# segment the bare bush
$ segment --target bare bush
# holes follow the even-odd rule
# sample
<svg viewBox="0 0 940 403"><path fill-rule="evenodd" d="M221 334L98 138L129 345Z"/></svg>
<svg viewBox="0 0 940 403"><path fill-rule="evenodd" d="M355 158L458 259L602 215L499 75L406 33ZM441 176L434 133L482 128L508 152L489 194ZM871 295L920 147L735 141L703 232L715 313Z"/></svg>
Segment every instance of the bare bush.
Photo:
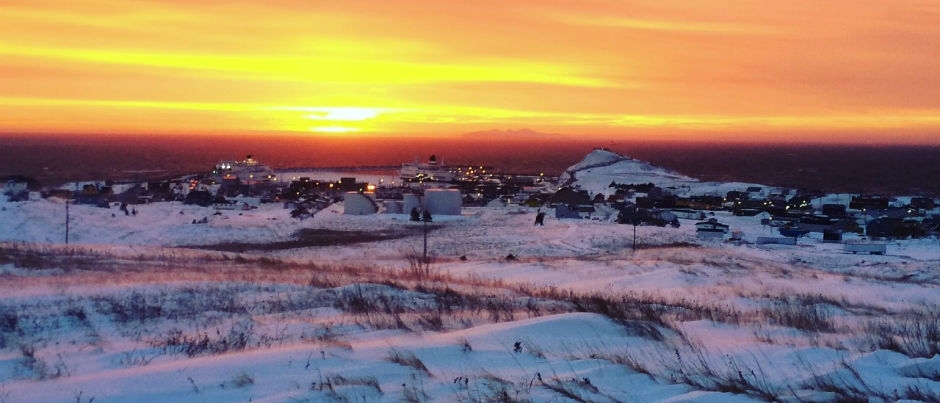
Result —
<svg viewBox="0 0 940 403"><path fill-rule="evenodd" d="M940 353L940 318L934 313L916 312L882 319L868 323L867 330L870 338L877 347L902 353L910 357L930 358Z"/></svg>
<svg viewBox="0 0 940 403"><path fill-rule="evenodd" d="M771 306L765 307L762 311L763 315L775 324L812 332L829 332L834 330L830 305L819 302L813 299L802 296L791 296L772 302Z"/></svg>
<svg viewBox="0 0 940 403"><path fill-rule="evenodd" d="M123 352L119 364L127 366L145 366L150 364L157 355L146 355L142 352L135 350L131 351Z"/></svg>
<svg viewBox="0 0 940 403"><path fill-rule="evenodd" d="M776 401L781 391L777 387L767 380L767 375L756 358L749 364L731 356L725 356L720 359L713 358L700 346L690 343L681 348L675 348L675 359L670 362L664 362L663 366L671 372L671 376L678 381L701 389L729 393L750 395L768 401Z"/></svg>
<svg viewBox="0 0 940 403"><path fill-rule="evenodd" d="M518 385L490 374L487 374L483 379L473 384L477 385L475 393L471 393L469 381L465 384L469 401L474 402L517 403L526 403L532 401L525 396L528 390ZM469 380L468 378L461 378Z"/></svg>
<svg viewBox="0 0 940 403"><path fill-rule="evenodd" d="M236 388L241 388L253 385L255 381L253 376L243 371L235 375L227 384L232 386Z"/></svg>
<svg viewBox="0 0 940 403"><path fill-rule="evenodd" d="M189 335L178 329L173 330L165 336L151 341L153 347L160 348L169 353L181 353L191 357L202 355L211 355L243 350L250 348L253 336L253 325L248 321L233 325L226 334L217 328L213 337L206 332Z"/></svg>
<svg viewBox="0 0 940 403"><path fill-rule="evenodd" d="M397 349L393 349L388 352L387 360L391 362L411 368L425 374L430 375L430 372L421 359L416 356L411 352Z"/></svg>
<svg viewBox="0 0 940 403"><path fill-rule="evenodd" d="M553 378L549 380L542 382L543 386L567 398L576 402L586 403L597 402L602 400L595 400L595 395L599 398L603 398L603 401L617 401L610 397L602 395L597 387L592 384L589 378L573 378L564 380L557 378Z"/></svg>

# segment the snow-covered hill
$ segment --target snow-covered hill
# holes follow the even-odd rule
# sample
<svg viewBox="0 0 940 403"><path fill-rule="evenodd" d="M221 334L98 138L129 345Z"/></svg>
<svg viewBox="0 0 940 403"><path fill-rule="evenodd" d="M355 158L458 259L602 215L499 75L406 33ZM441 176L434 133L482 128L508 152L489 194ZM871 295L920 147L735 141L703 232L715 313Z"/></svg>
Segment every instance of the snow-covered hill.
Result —
<svg viewBox="0 0 940 403"><path fill-rule="evenodd" d="M579 162L568 168L560 178L564 181L571 180L583 175L618 175L636 180L632 183L641 183L655 181L694 181L694 179L663 168L657 167L645 162L624 156L605 149L594 149Z"/></svg>
<svg viewBox="0 0 940 403"><path fill-rule="evenodd" d="M757 184L737 182L704 182L688 176L604 149L595 149L588 154L579 162L568 168L559 178L562 185L570 186L587 191L592 195L599 193L608 194L613 191L609 185L613 182L621 184L641 184L652 183L658 187L670 190L680 196L697 195L722 195L732 190L738 190L742 191L749 187L755 186L766 188L766 186Z"/></svg>

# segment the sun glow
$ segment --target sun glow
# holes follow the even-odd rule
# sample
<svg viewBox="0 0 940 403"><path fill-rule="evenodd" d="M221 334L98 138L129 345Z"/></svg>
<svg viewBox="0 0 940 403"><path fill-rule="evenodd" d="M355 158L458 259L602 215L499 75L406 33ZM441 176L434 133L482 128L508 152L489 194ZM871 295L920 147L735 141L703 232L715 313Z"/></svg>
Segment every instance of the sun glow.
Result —
<svg viewBox="0 0 940 403"><path fill-rule="evenodd" d="M372 108L348 107L325 107L321 108L310 108L316 111L306 117L312 120L343 121L361 121L374 118L379 115L379 111Z"/></svg>
<svg viewBox="0 0 940 403"><path fill-rule="evenodd" d="M320 133L349 133L361 131L357 128L338 126L319 126L317 127L312 127L309 131Z"/></svg>
<svg viewBox="0 0 940 403"><path fill-rule="evenodd" d="M306 113L303 118L325 124L324 126L319 126L311 127L310 131L318 133L334 133L334 134L362 132L367 125L363 122L374 119L382 114L382 109L378 108L358 107L288 107L278 109Z"/></svg>
<svg viewBox="0 0 940 403"><path fill-rule="evenodd" d="M352 4L318 1L263 4L247 0L213 2L93 0L78 2L37 1L0 3L0 132L215 133L326 133L451 135L495 128L527 128L570 135L657 136L661 130L681 131L691 139L705 129L709 136L770 130L791 132L794 139L813 140L820 133L837 133L848 141L856 130L877 131L884 141L937 143L940 109L940 58L932 57L940 46L940 2L836 0L813 6L760 0L726 7L666 0L653 7L635 0L574 3L525 0L474 7L450 0L433 3L366 0Z"/></svg>

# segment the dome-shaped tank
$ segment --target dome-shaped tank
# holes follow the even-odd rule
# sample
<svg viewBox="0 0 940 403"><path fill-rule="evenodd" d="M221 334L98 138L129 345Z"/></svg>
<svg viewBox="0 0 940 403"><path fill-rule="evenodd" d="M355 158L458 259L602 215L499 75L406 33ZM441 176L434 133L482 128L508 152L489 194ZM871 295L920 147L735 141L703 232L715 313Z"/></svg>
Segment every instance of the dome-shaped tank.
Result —
<svg viewBox="0 0 940 403"><path fill-rule="evenodd" d="M456 189L427 189L425 192L425 206L432 215L461 215L462 197L460 190Z"/></svg>
<svg viewBox="0 0 940 403"><path fill-rule="evenodd" d="M387 214L403 214L403 205L402 201L392 200L387 200L383 202L386 215Z"/></svg>
<svg viewBox="0 0 940 403"><path fill-rule="evenodd" d="M368 192L364 193L356 192L346 192L344 199L344 214L351 215L362 215L375 214L378 210L378 206L374 199L374 195Z"/></svg>
<svg viewBox="0 0 940 403"><path fill-rule="evenodd" d="M416 209L420 212L423 208L419 196L415 194L409 193L403 194L402 214L411 214L412 209Z"/></svg>

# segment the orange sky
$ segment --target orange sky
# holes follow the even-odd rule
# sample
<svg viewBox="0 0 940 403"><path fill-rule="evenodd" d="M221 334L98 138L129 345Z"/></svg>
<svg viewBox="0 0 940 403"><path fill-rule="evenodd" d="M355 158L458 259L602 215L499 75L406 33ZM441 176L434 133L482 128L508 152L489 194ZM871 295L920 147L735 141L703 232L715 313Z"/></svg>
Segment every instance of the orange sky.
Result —
<svg viewBox="0 0 940 403"><path fill-rule="evenodd" d="M940 144L940 1L694 1L406 0L316 1L312 0L104 1L3 0L0 4L0 133L269 133L334 136L407 134L452 135L479 130L531 128L538 131L613 138Z"/></svg>

